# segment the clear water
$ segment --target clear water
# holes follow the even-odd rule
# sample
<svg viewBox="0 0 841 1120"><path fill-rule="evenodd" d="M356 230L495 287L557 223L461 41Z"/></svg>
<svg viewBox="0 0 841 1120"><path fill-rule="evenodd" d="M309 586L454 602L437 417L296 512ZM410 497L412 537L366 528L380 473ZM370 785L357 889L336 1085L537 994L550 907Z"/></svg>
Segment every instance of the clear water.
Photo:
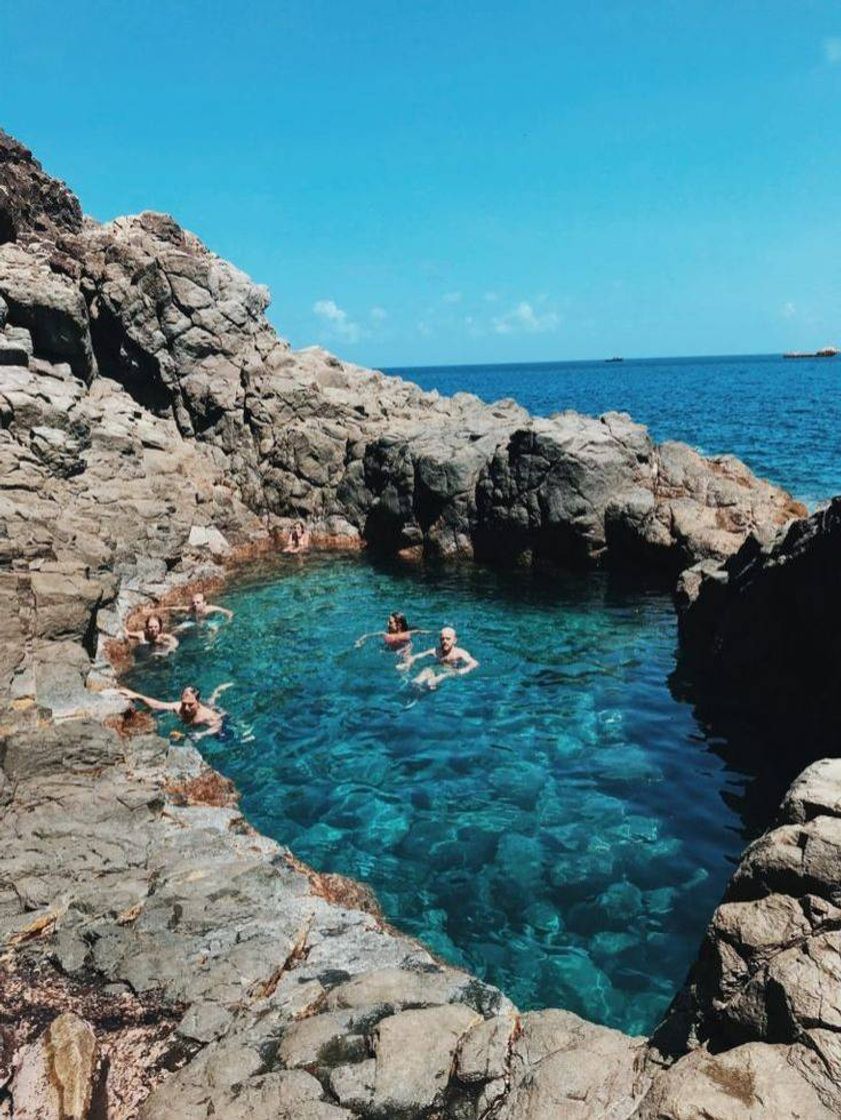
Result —
<svg viewBox="0 0 841 1120"><path fill-rule="evenodd" d="M205 756L239 786L248 818L320 869L342 872L372 884L393 923L421 937L436 952L499 985L522 1007L560 1006L634 1033L651 1030L680 984L742 844L745 776L727 769L689 707L674 700L666 681L674 666L676 628L670 597L621 587L599 575L541 578L474 570L407 571L372 566L361 560L309 557L245 579L223 598L236 617L216 630L207 624L187 634L176 657L139 664L131 678L136 688L169 698L190 681L208 690L225 679L237 681L224 698L229 714L226 737L201 741ZM659 439L680 438L707 452L732 452L812 505L841 491L839 360L793 362L742 357L401 370L425 388L472 391L488 401L512 395L532 412L627 410ZM374 640L358 651L353 640L403 609L415 626L457 625L461 641L482 663L472 676L446 681L437 692L417 695L395 668L395 656Z"/></svg>
<svg viewBox="0 0 841 1120"><path fill-rule="evenodd" d="M783 486L811 506L841 492L841 457L838 453L841 427L841 359L785 360L778 355L626 360L620 363L576 362L457 367L431 367L395 370L424 387L450 394L462 389L489 401L511 396L537 416L569 408L594 415L610 410L628 411L637 421L648 425L655 440L681 439L709 454L729 452L741 457L755 472Z"/></svg>
<svg viewBox="0 0 841 1120"><path fill-rule="evenodd" d="M726 803L744 784L709 748L688 707L673 700L666 685L676 641L674 614L667 597L619 588L600 576L545 579L465 568L422 572L377 567L358 559L308 557L253 576L231 589L222 601L236 611L233 621L215 628L206 623L185 633L178 655L138 665L131 685L157 697L175 697L184 683L199 682L206 694L223 680L236 680L223 701L230 714L225 738L200 743L208 760L236 781L249 820L315 866L363 879L374 887L389 918L446 958L498 984L522 1007L560 1006L635 1033L654 1026L682 979L742 844L739 819ZM404 609L412 625L436 628L450 622L481 665L472 675L445 681L437 691L418 693L396 669L397 657L375 638L357 650L355 638L382 625L393 609Z"/></svg>

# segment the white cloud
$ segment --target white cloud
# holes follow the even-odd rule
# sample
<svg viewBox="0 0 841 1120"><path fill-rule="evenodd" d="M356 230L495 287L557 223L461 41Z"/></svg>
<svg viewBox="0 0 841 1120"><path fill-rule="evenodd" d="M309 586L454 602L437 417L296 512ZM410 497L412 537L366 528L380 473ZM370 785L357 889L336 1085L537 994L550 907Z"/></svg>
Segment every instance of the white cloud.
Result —
<svg viewBox="0 0 841 1120"><path fill-rule="evenodd" d="M550 332L556 330L560 322L559 316L555 312L549 311L537 313L531 304L525 301L520 301L517 306L503 315L492 320L493 330L499 334L510 334L519 332L536 333Z"/></svg>
<svg viewBox="0 0 841 1120"><path fill-rule="evenodd" d="M823 51L825 59L829 64L834 65L841 63L841 36L835 36L833 37L828 37L823 40Z"/></svg>
<svg viewBox="0 0 841 1120"><path fill-rule="evenodd" d="M796 305L793 302L789 301L784 303L781 309L781 313L783 317L789 319L795 317L797 313Z"/></svg>
<svg viewBox="0 0 841 1120"><path fill-rule="evenodd" d="M483 297L486 302L493 303L499 301L499 296L497 292L491 291L485 292Z"/></svg>
<svg viewBox="0 0 841 1120"><path fill-rule="evenodd" d="M314 313L326 323L335 335L348 342L356 342L361 338L363 333L359 325L351 319L346 311L341 308L331 299L322 299L315 302L312 309Z"/></svg>
<svg viewBox="0 0 841 1120"><path fill-rule="evenodd" d="M424 321L419 321L417 324L417 329L420 334L425 336L429 336L432 332L430 326Z"/></svg>
<svg viewBox="0 0 841 1120"><path fill-rule="evenodd" d="M461 291L453 291L444 294L442 297L443 303L454 304L461 302L463 297Z"/></svg>
<svg viewBox="0 0 841 1120"><path fill-rule="evenodd" d="M371 308L369 315L372 321L380 323L385 321L388 317L387 311L383 308L379 306L376 306Z"/></svg>

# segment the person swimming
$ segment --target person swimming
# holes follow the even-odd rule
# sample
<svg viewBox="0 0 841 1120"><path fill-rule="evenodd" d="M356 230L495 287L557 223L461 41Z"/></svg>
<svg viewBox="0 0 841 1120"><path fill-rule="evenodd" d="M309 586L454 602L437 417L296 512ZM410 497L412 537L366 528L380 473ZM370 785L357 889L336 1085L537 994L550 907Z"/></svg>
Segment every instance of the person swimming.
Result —
<svg viewBox="0 0 841 1120"><path fill-rule="evenodd" d="M441 672L430 666L423 669L413 680L413 684L433 689L450 675L465 675L478 667L479 663L468 651L456 645L457 637L455 629L451 627L443 627L440 632L437 646L417 654L405 657L397 667L402 671L407 671L417 662L430 656L435 657Z"/></svg>
<svg viewBox="0 0 841 1120"><path fill-rule="evenodd" d="M393 612L388 616L386 630L368 633L360 637L355 643L355 648L359 648L371 637L381 637L388 648L398 651L404 651L410 646L413 635L429 633L429 631L409 627L406 615L400 612Z"/></svg>
<svg viewBox="0 0 841 1120"><path fill-rule="evenodd" d="M171 702L160 701L124 687L117 689L120 693L130 699L140 701L154 711L168 711L177 714L182 723L189 727L205 727L206 730L194 738L201 738L207 735L217 735L221 731L225 713L214 705L223 691L232 686L232 682L227 682L214 689L206 704L201 702L200 690L194 686L186 686L182 691L179 700Z"/></svg>
<svg viewBox="0 0 841 1120"><path fill-rule="evenodd" d="M161 617L157 614L151 614L145 619L143 631L130 630L126 629L125 633L127 638L138 642L143 645L155 646L154 651L158 656L165 656L178 648L179 643L177 638L172 634L164 631Z"/></svg>
<svg viewBox="0 0 841 1120"><path fill-rule="evenodd" d="M233 617L233 611L228 608L207 602L204 593L198 590L192 594L189 605L174 605L160 609L165 611L189 614L196 622L206 619L213 614L221 614L228 620Z"/></svg>

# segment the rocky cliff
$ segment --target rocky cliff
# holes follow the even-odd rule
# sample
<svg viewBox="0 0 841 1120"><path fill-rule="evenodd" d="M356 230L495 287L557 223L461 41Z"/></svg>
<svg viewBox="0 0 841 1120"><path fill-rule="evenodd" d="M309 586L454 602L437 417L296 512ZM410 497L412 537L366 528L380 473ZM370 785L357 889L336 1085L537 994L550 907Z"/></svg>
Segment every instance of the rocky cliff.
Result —
<svg viewBox="0 0 841 1120"><path fill-rule="evenodd" d="M683 657L698 680L696 691L699 700L728 704L750 714L753 720L796 745L800 758L838 752L841 741L841 713L837 702L841 686L841 499L837 498L807 519L797 520L764 543L751 538L725 563L702 562L682 574L678 602Z"/></svg>
<svg viewBox="0 0 841 1120"><path fill-rule="evenodd" d="M837 1110L840 1059L826 1041L818 1070L802 1057L805 1030L833 1031L831 1016L797 1012L783 1032L756 1028L716 1035L708 1009L719 997L708 979L695 979L681 1024L659 1050L558 1010L519 1015L502 994L434 961L422 947L388 929L364 889L302 867L287 850L253 833L238 811L232 791L189 750L170 752L161 740L122 715L109 657L127 614L188 582L216 577L242 553L271 545L284 517L305 516L320 537L417 555L465 555L505 563L601 564L663 575L702 559L721 560L738 552L750 531L765 541L802 508L731 458L705 459L681 444L656 445L628 416L531 418L510 401L488 406L462 393L449 401L317 351L292 352L265 320L268 295L164 215L145 214L100 225L84 218L77 200L12 139L0 134L0 798L3 843L0 858L0 1116L192 1118L498 1118L825 1117ZM791 859L783 876L786 898L813 897L792 947L827 932L828 879Z"/></svg>

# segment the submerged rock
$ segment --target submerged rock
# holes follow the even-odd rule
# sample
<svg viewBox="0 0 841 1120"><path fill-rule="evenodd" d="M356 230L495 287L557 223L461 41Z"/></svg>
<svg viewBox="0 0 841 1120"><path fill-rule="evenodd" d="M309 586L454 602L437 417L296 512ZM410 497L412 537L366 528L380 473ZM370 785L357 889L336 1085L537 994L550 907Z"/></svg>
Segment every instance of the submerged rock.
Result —
<svg viewBox="0 0 841 1120"><path fill-rule="evenodd" d="M430 1119L593 1120L679 1114L693 1085L743 1085L742 1056L749 1049L762 1093L782 1054L805 1079L779 1074L787 1097L811 1117L815 1091L830 1100L839 1079L834 1006L837 825L826 785L793 791L786 822L748 852L689 991L676 1058L702 1036L734 1049L709 1067L691 1053L666 1072L650 1066L646 1043L554 1010L520 1016L500 992L434 960L423 947L385 927L369 892L337 877L317 875L247 825L230 790L188 749L172 752L139 721L115 720L119 735L101 723L115 714L112 670L124 624L190 582L209 588L228 562L270 547L288 518L305 517L323 540L365 541L381 550L519 564L607 565L648 575L736 553L751 531L764 541L803 508L729 457L706 459L681 444L657 444L624 413L591 418L568 412L535 421L512 401L488 405L465 393L447 400L398 379L349 365L319 349L293 352L264 318L269 295L165 215L146 213L101 225L83 217L77 200L15 141L0 132L0 802L5 843L0 850L0 940L16 971L60 971L68 1001L81 1009L92 987L100 1000L96 1031L44 1004L26 1039L12 1039L20 1071L0 1093L0 1112L26 1116L22 1084L41 1085L48 1038L61 1056L50 1085L67 1117L88 1109L102 1032L126 1027L119 1041L102 1039L113 1114L152 1120ZM575 843L555 869L584 920L618 927L622 913L653 904L648 896L577 898ZM499 858L532 860L533 841L512 838ZM586 959L595 1007L609 996L599 967ZM803 1035L829 1072L822 1083L803 1056ZM654 1111L638 1112L656 1074Z"/></svg>

